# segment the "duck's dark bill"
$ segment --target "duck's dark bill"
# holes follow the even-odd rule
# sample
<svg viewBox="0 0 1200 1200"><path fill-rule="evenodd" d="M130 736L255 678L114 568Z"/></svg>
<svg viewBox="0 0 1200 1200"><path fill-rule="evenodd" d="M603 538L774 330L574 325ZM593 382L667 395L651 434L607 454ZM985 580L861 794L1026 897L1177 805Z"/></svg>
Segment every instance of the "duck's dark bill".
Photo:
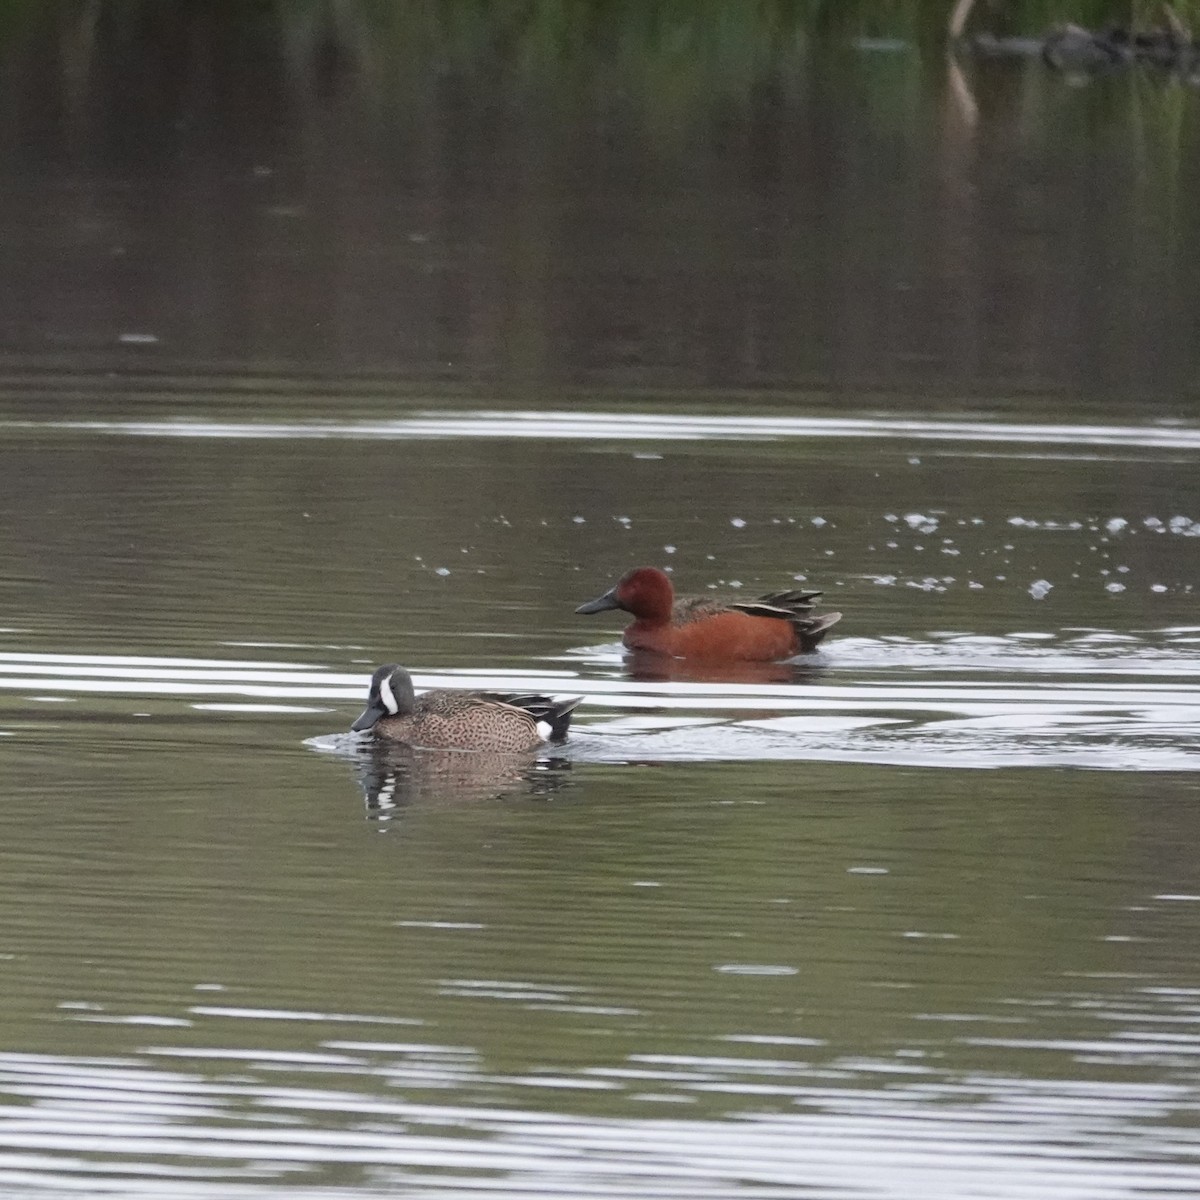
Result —
<svg viewBox="0 0 1200 1200"><path fill-rule="evenodd" d="M386 710L382 705L374 704L367 707L351 726L351 731L361 732L371 729L379 720L388 715Z"/></svg>
<svg viewBox="0 0 1200 1200"><path fill-rule="evenodd" d="M620 604L616 599L612 590L599 597L581 605L575 610L577 614L583 614L587 615L620 608Z"/></svg>

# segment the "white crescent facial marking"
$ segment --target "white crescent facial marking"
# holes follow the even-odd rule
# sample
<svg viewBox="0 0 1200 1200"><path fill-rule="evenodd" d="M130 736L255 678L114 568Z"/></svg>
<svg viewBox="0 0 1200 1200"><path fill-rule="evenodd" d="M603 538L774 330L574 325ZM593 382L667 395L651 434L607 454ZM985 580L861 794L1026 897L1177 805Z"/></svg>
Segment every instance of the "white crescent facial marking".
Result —
<svg viewBox="0 0 1200 1200"><path fill-rule="evenodd" d="M380 682L380 698L384 706L389 713L395 716L398 712L398 704L390 684L390 679L386 678Z"/></svg>

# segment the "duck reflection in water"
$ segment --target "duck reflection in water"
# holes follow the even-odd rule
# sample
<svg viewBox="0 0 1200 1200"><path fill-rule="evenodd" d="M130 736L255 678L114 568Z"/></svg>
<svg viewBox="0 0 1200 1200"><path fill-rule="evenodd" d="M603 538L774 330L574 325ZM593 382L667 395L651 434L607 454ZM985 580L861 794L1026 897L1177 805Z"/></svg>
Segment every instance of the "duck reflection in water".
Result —
<svg viewBox="0 0 1200 1200"><path fill-rule="evenodd" d="M825 667L822 663L789 661L777 662L716 662L692 659L684 659L642 650L627 651L624 660L626 674L636 682L681 682L747 684L795 684L809 682L823 674Z"/></svg>
<svg viewBox="0 0 1200 1200"><path fill-rule="evenodd" d="M368 819L383 822L390 821L414 806L428 807L511 798L547 798L557 793L569 783L570 760L562 758L533 760L529 757L483 752L467 754L454 751L417 749L400 744L369 744L357 771Z"/></svg>

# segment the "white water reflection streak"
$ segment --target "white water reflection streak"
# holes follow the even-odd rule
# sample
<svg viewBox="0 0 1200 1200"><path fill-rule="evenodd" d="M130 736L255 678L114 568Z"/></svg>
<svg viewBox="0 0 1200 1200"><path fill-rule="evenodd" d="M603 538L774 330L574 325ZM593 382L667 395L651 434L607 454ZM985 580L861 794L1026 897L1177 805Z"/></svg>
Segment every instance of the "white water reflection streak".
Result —
<svg viewBox="0 0 1200 1200"><path fill-rule="evenodd" d="M398 439L519 438L585 440L773 440L785 438L843 438L1101 448L1200 449L1200 428L1173 422L1126 425L996 422L962 419L903 418L867 415L857 417L688 415L684 414L477 410L449 415L429 410L394 419L251 421L231 421L196 419L142 420L11 421L0 423L2 428L51 430L131 436L248 439Z"/></svg>
<svg viewBox="0 0 1200 1200"><path fill-rule="evenodd" d="M1188 629L1121 641L1119 654L1095 653L1105 635L1066 636L1030 645L1003 638L962 646L952 637L905 645L857 638L846 645L845 662L834 652L795 668L791 682L729 682L670 677L628 678L619 645L598 647L567 657L570 667L413 673L418 689L447 686L584 696L566 753L581 761L821 760L951 767L1049 765L1128 770L1200 770L1200 751L1193 732L1200 724L1200 656ZM314 712L313 744L320 749L353 754L361 740L343 733L365 697L369 672L337 671L312 663L63 654L0 653L0 697L5 693L3 731L19 736L23 718L66 720L93 696L130 697L143 710L149 699L226 715ZM51 700L73 701L65 710L46 709Z"/></svg>
<svg viewBox="0 0 1200 1200"><path fill-rule="evenodd" d="M1196 1130L1169 1122L1190 1091L1182 1084L1107 1081L1101 1086L973 1073L956 1079L928 1065L846 1060L814 1073L810 1063L721 1056L631 1056L626 1063L551 1076L492 1076L469 1047L346 1042L288 1054L233 1049L196 1052L149 1046L116 1060L7 1053L0 1056L0 1089L23 1102L0 1110L0 1186L68 1194L233 1198L273 1184L296 1196L375 1195L657 1198L804 1195L868 1195L880 1199L1128 1200L1134 1196L1194 1196ZM647 1106L646 1116L591 1116L536 1107L533 1098L550 1087L581 1095L599 1089ZM529 1087L530 1103L497 1107L411 1098L409 1093L490 1083L499 1087ZM725 1097L734 1110L725 1118L687 1116L687 1104L704 1095ZM340 1186L322 1186L332 1170Z"/></svg>

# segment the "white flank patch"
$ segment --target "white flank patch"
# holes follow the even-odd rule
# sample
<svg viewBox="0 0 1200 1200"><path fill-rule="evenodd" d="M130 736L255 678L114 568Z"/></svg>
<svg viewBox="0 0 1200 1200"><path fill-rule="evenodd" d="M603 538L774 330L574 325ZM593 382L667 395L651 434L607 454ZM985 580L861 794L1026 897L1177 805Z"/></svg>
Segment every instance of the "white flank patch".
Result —
<svg viewBox="0 0 1200 1200"><path fill-rule="evenodd" d="M550 723L546 721L537 721L536 726L537 732L540 738L544 741L549 741L553 731Z"/></svg>
<svg viewBox="0 0 1200 1200"><path fill-rule="evenodd" d="M390 684L390 679L386 678L381 681L380 688L380 697L385 707L390 714L395 715L398 713L398 704Z"/></svg>

